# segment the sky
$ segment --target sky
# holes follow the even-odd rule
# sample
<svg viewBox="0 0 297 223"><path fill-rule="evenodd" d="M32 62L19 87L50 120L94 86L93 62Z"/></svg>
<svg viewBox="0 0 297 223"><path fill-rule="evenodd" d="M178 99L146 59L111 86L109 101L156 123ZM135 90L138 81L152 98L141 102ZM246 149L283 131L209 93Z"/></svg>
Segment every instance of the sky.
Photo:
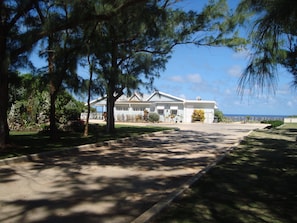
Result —
<svg viewBox="0 0 297 223"><path fill-rule="evenodd" d="M278 76L278 84L275 92L267 92L242 95L238 94L238 82L242 72L247 65L248 61L248 57L245 52L237 53L229 48L221 47L197 47L190 45L176 47L174 52L166 67L165 71L160 73L160 78L155 80L155 85L158 90L175 96L191 100L195 100L198 96L203 100L212 100L216 101L219 110L226 114L269 115L297 115L297 91L291 87L292 75L288 73L284 70L280 70Z"/></svg>
<svg viewBox="0 0 297 223"><path fill-rule="evenodd" d="M166 66L166 70L160 73L161 77L155 81L155 85L158 90L175 96L187 99L195 99L199 97L203 100L212 100L216 101L218 108L225 114L263 115L297 115L297 90L292 89L293 76L283 69L279 70L276 91L268 93L265 89L262 95L261 93L239 95L237 90L238 88L238 82L242 72L248 64L249 60L247 51L237 52L225 47L198 47L191 45L183 45L175 48L171 58ZM186 10L190 9L197 10L207 1L204 0L183 0L180 6ZM234 7L238 1L229 0L230 7Z"/></svg>
<svg viewBox="0 0 297 223"><path fill-rule="evenodd" d="M290 86L293 80L293 76L284 70L279 70L278 79L278 85L275 93L271 92L268 94L265 90L263 94L249 94L239 95L237 91L239 78L242 72L247 65L249 60L247 51L237 52L225 47L197 47L193 45L182 45L175 47L171 58L167 64L165 70L160 72L160 78L155 80L154 85L156 89L168 94L190 100L194 100L198 97L204 100L216 101L218 109L225 114L260 115L297 115L297 91ZM184 0L179 7L183 7L186 10L191 9L198 10L207 0ZM83 70L79 70L82 76L88 72ZM148 94L152 93L144 90L140 93ZM236 1L230 0L232 7ZM99 96L92 97L93 99L99 97Z"/></svg>

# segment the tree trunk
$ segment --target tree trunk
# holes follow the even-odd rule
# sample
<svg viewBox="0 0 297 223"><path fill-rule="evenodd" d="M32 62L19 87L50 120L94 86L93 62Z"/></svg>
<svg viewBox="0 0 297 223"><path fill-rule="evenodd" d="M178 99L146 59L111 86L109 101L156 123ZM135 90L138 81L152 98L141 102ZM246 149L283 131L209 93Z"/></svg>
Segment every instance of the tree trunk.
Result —
<svg viewBox="0 0 297 223"><path fill-rule="evenodd" d="M4 147L9 141L9 130L7 120L8 100L8 72L6 68L6 63L7 63L6 59L1 57L0 62L1 69L0 74L0 147Z"/></svg>
<svg viewBox="0 0 297 223"><path fill-rule="evenodd" d="M7 121L8 100L8 69L9 61L8 57L6 53L6 40L4 36L0 36L0 147L4 147L9 141L9 129Z"/></svg>
<svg viewBox="0 0 297 223"><path fill-rule="evenodd" d="M53 84L51 80L50 85L50 138L53 140L57 140L59 138L58 135L58 130L56 124L56 110L55 106L56 96L56 91L52 89L55 88L52 86Z"/></svg>
<svg viewBox="0 0 297 223"><path fill-rule="evenodd" d="M54 75L55 70L54 63L54 53L52 47L53 42L52 37L53 36L50 36L48 42L49 40L48 53L48 68L50 79L49 87L50 97L50 137L52 140L56 140L58 139L58 135L56 123L56 114L55 103L57 94L57 90L54 81L53 82L55 73Z"/></svg>
<svg viewBox="0 0 297 223"><path fill-rule="evenodd" d="M115 97L113 96L114 92L114 88L113 85L109 84L108 86L107 95L107 118L106 131L107 133L111 133L115 132L115 124L114 113Z"/></svg>
<svg viewBox="0 0 297 223"><path fill-rule="evenodd" d="M90 105L88 103L88 108L86 120L84 129L84 133L83 136L86 137L88 136L89 127L89 123L90 109L89 110Z"/></svg>
<svg viewBox="0 0 297 223"><path fill-rule="evenodd" d="M87 109L87 114L85 126L84 131L84 135L85 137L88 136L89 119L90 115L90 105L91 91L92 85L93 69L93 64L90 60L90 56L88 56L89 72L90 76L89 81L88 92Z"/></svg>

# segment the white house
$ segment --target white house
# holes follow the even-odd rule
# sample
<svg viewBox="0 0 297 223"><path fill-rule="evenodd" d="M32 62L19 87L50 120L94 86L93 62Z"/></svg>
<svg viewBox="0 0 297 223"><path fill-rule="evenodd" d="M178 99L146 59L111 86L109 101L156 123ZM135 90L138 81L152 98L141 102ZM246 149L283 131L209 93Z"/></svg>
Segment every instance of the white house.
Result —
<svg viewBox="0 0 297 223"><path fill-rule="evenodd" d="M154 112L159 114L161 123L162 122L191 123L193 111L196 109L204 110L205 118L204 123L212 123L214 119L214 111L216 107L216 101L194 100L187 100L164 93L156 90L153 94L146 98L136 93L135 93L129 98L123 96L118 99L115 104L114 112L116 121L136 121L140 118L144 116L145 111L150 113ZM106 109L106 97L102 97L95 100L91 101L91 106L101 107L101 114L97 114L97 118L102 118L102 114ZM82 114L82 119L85 119L86 114Z"/></svg>

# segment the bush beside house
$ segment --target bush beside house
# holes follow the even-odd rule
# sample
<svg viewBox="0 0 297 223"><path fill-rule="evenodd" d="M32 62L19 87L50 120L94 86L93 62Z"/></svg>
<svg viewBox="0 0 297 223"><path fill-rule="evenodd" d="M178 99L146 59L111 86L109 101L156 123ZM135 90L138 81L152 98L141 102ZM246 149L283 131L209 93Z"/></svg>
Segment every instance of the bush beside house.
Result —
<svg viewBox="0 0 297 223"><path fill-rule="evenodd" d="M149 113L148 120L151 122L158 122L160 118L160 116L156 113Z"/></svg>
<svg viewBox="0 0 297 223"><path fill-rule="evenodd" d="M193 112L192 117L192 122L201 121L199 122L204 122L205 118L205 115L204 110L198 109L200 110L195 109Z"/></svg>

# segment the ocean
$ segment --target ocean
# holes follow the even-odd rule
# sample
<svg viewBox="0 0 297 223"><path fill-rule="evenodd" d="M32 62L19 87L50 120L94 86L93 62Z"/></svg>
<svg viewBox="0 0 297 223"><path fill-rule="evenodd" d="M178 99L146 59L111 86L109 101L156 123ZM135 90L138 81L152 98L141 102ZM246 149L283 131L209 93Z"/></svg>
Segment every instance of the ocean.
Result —
<svg viewBox="0 0 297 223"><path fill-rule="evenodd" d="M285 120L283 119L289 116L285 115L258 115L240 114L224 114L224 118L225 117L230 120L235 122L250 121L255 121L259 122L265 120Z"/></svg>

